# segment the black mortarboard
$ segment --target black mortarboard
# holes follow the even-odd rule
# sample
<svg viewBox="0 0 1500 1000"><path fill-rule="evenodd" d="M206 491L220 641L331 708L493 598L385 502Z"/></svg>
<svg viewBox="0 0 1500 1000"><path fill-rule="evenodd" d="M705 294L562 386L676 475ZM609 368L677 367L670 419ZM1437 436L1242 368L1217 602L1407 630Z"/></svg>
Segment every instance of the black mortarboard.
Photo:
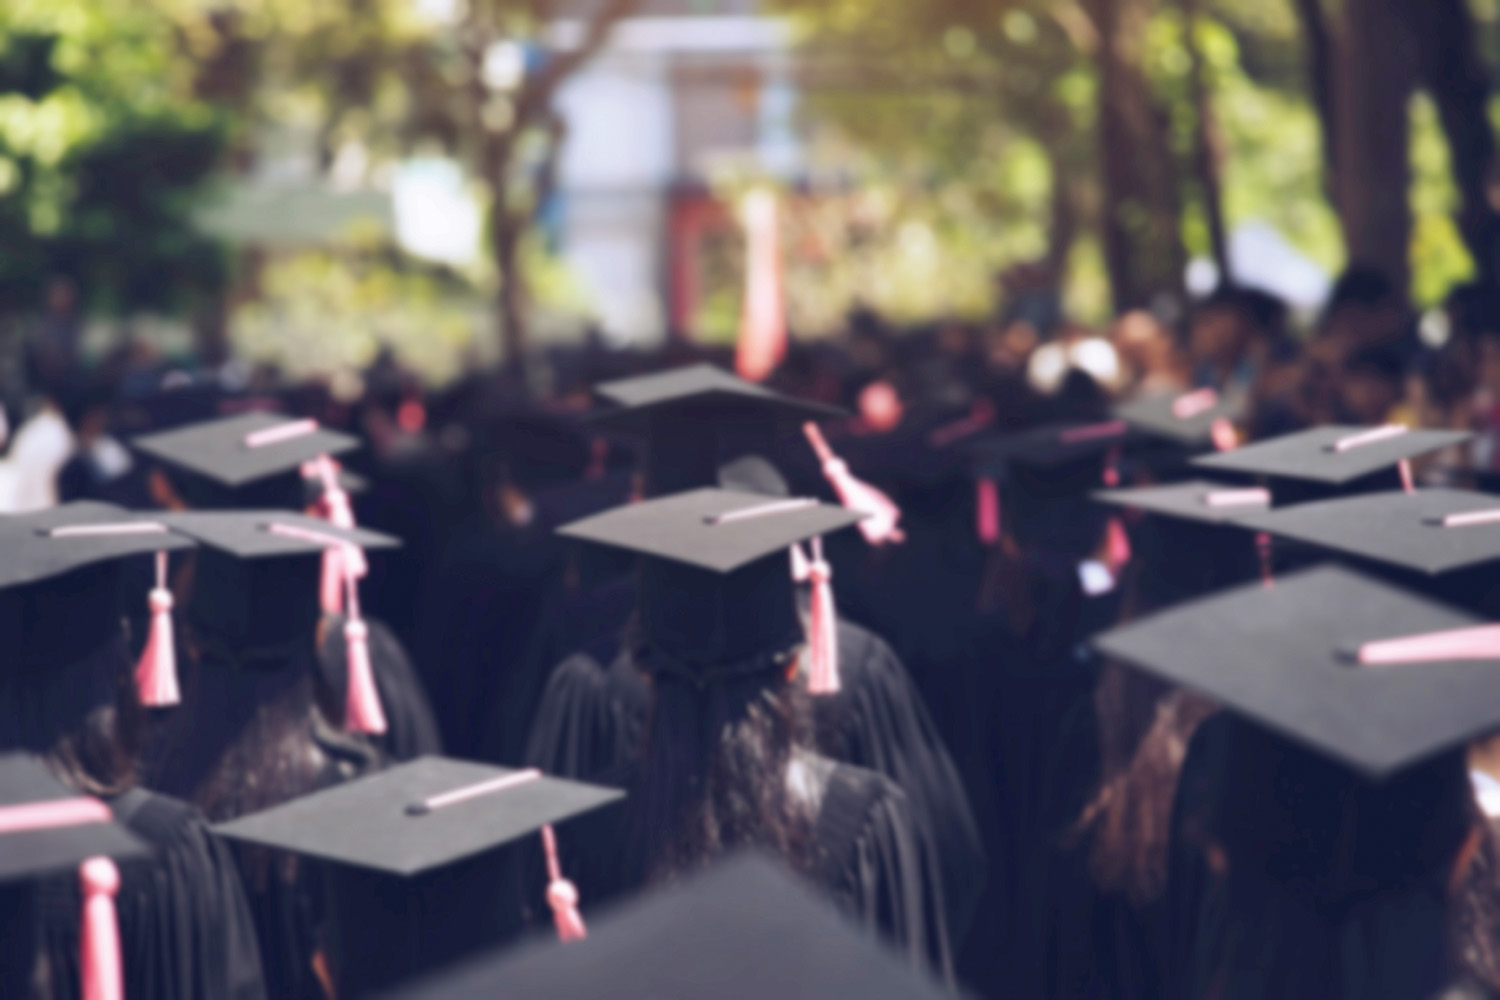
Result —
<svg viewBox="0 0 1500 1000"><path fill-rule="evenodd" d="M1125 421L1135 430L1186 446L1200 446L1212 443L1215 425L1224 420L1236 421L1244 414L1245 398L1239 394L1220 396L1212 390L1197 390L1180 394L1153 394L1140 397L1121 404L1114 409L1115 416Z"/></svg>
<svg viewBox="0 0 1500 1000"><path fill-rule="evenodd" d="M1396 466L1401 461L1463 442L1473 436L1467 431L1407 430L1396 425L1386 428L1366 428L1355 426L1336 425L1310 429L1194 460L1196 467L1217 472L1232 472L1304 481L1330 486L1345 486L1357 480Z"/></svg>
<svg viewBox="0 0 1500 1000"><path fill-rule="evenodd" d="M123 634L119 561L130 557L193 547L193 541L171 531L161 519L132 513L108 504L87 501L0 519L0 646L8 663L25 668L58 669L78 661Z"/></svg>
<svg viewBox="0 0 1500 1000"><path fill-rule="evenodd" d="M425 757L287 803L216 828L230 839L294 853L326 863L334 905L332 949L340 995L356 995L397 981L490 944L518 928L522 902L513 855L501 850L549 825L587 813L623 798L616 790L481 764L438 757Z"/></svg>
<svg viewBox="0 0 1500 1000"><path fill-rule="evenodd" d="M1005 530L1022 546L1079 559L1095 551L1104 530L1105 516L1089 495L1103 483L1110 458L1131 439L1128 425L1122 420L1085 424L1050 424L1023 431L1003 433L980 440L969 446L977 461L977 475L997 479L1002 486Z"/></svg>
<svg viewBox="0 0 1500 1000"><path fill-rule="evenodd" d="M568 946L536 945L486 958L440 974L396 994L404 1000L473 1000L504 996L545 1000L608 996L620 1000L764 1000L768 998L860 998L864 1000L936 1000L946 994L882 948L872 936L846 921L814 890L773 861L757 855L741 855L724 860L691 879L645 896L596 922L587 941Z"/></svg>
<svg viewBox="0 0 1500 1000"><path fill-rule="evenodd" d="M642 620L649 641L670 659L692 667L706 668L737 662L761 653L780 652L799 641L802 632L796 611L788 554L791 544L853 525L860 519L857 513L807 498L783 499L709 488L618 508L559 529L566 536L643 554L640 600Z"/></svg>
<svg viewBox="0 0 1500 1000"><path fill-rule="evenodd" d="M625 506L567 525L558 531L565 536L635 551L653 560L675 562L719 574L728 574L767 556L785 553L793 543L854 525L861 515L842 507L825 504L811 498L769 499L766 495L708 488Z"/></svg>
<svg viewBox="0 0 1500 1000"><path fill-rule="evenodd" d="M98 799L82 797L59 782L38 758L24 754L0 754L0 874L0 996L32 996L32 977L41 938L39 894L35 880L77 869L87 900L91 886L102 889L119 876L99 858L125 859L145 855L148 847L115 821L109 807ZM106 899L102 910L85 905L85 921L107 915L113 924L113 908ZM103 957L84 954L83 963ZM84 948L94 939L84 934Z"/></svg>
<svg viewBox="0 0 1500 1000"><path fill-rule="evenodd" d="M1093 494L1094 498L1103 503L1178 519L1218 525L1234 523L1270 509L1271 495L1268 490L1256 488L1237 488L1202 480L1194 480L1170 485L1097 490Z"/></svg>
<svg viewBox="0 0 1500 1000"><path fill-rule="evenodd" d="M1370 644L1474 627L1481 622L1472 616L1337 567L1322 567L1281 578L1269 588L1257 583L1183 605L1104 634L1094 641L1105 652L1170 682L1198 690L1265 727L1373 779L1382 779L1500 725L1500 647L1492 659L1434 659L1423 662L1365 662L1400 658L1394 649Z"/></svg>
<svg viewBox="0 0 1500 1000"><path fill-rule="evenodd" d="M1241 529L1236 519L1246 513L1269 510L1271 491L1257 487L1232 487L1199 479L1170 485L1099 490L1092 495L1098 502L1148 513L1130 532L1136 556L1133 579L1135 612L1151 610L1243 582L1254 576L1261 550L1253 533Z"/></svg>
<svg viewBox="0 0 1500 1000"><path fill-rule="evenodd" d="M59 826L47 824L38 816L36 828L0 833L0 882L33 879L75 868L83 862L95 856L122 858L146 854L147 847L126 829L114 822L105 805L95 800L97 808L92 810L80 803L78 794L58 781L39 758L23 753L0 754L0 814L11 808L50 802L74 802L80 806L74 822ZM89 812L96 812L99 818L89 822Z"/></svg>
<svg viewBox="0 0 1500 1000"><path fill-rule="evenodd" d="M647 487L654 496L714 485L720 464L750 452L772 452L779 432L788 426L843 416L842 410L793 398L738 378L714 366L699 364L662 373L600 384L594 391L616 407L596 415L595 420L602 425L647 435Z"/></svg>
<svg viewBox="0 0 1500 1000"><path fill-rule="evenodd" d="M339 542L364 549L385 548L398 544L392 537L364 529L343 529L323 520L287 511L255 510L251 511L200 511L159 515L159 520L202 544L192 575L192 592L186 610L187 617L201 629L232 645L271 647L310 633L320 613L319 588L323 552Z"/></svg>
<svg viewBox="0 0 1500 1000"><path fill-rule="evenodd" d="M1409 493L1402 491L1376 493L1309 503L1258 513L1243 513L1237 518L1245 527L1433 576L1500 560L1500 497L1450 489L1424 489Z"/></svg>
<svg viewBox="0 0 1500 1000"><path fill-rule="evenodd" d="M133 442L135 448L188 475L183 484L189 504L202 507L290 506L302 502L301 464L323 455L336 455L358 447L357 439L321 428L315 420L294 418L278 414L258 412L220 419L136 438Z"/></svg>

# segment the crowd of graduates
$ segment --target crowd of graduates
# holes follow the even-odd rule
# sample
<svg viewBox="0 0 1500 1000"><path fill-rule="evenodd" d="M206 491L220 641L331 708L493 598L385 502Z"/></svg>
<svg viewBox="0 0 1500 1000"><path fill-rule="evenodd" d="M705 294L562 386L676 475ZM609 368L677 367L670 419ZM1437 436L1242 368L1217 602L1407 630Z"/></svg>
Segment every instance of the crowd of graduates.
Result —
<svg viewBox="0 0 1500 1000"><path fill-rule="evenodd" d="M434 389L385 354L358 375L292 383L268 368L164 361L136 344L84 363L70 303L57 301L29 341L0 486L0 823L1 995L255 998L526 996L927 996L927 991L1030 998L1412 998L1500 995L1500 749L1500 644L1481 624L1499 611L1500 503L1485 492L1500 469L1500 292L1471 285L1420 316L1380 273L1351 269L1316 316L1295 315L1269 292L1228 286L1179 310L1131 311L1094 330L1022 301L983 324L947 320L905 329L861 309L837 336L794 342L763 381L737 378L734 351L676 339L646 351L577 343Z"/></svg>

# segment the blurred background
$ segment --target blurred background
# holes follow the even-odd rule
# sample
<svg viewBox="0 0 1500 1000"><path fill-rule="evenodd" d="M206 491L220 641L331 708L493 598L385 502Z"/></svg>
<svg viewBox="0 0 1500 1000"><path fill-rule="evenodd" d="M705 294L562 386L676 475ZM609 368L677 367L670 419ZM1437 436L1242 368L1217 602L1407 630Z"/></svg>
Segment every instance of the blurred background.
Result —
<svg viewBox="0 0 1500 1000"><path fill-rule="evenodd" d="M880 374L869 333L924 329L1002 368L1025 367L1042 387L1078 366L1118 393L1152 376L1214 385L1249 357L1256 379L1309 342L1340 341L1313 359L1342 374L1357 355L1385 384L1368 411L1403 407L1418 419L1473 424L1491 408L1484 368L1500 333L1500 221L1493 120L1500 1L1481 0L9 0L0 11L0 396L12 426L31 415L49 386L91 371L115 392L178 367L239 390L316 380L337 399L358 400L373 367L430 391L496 365L545 397L561 386L548 352L579 346L606 352L730 346L749 320L757 287L796 346L840 337L859 368ZM1302 424L1314 419L1305 369L1282 388Z"/></svg>

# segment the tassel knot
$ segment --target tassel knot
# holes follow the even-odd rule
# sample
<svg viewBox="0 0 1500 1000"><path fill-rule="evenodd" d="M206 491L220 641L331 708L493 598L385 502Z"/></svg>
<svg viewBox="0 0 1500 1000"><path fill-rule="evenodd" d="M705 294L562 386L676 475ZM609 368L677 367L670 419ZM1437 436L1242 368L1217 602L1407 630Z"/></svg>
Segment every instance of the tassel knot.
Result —
<svg viewBox="0 0 1500 1000"><path fill-rule="evenodd" d="M147 641L134 671L140 705L159 708L177 705L181 700L175 660L175 644L172 614L174 603L173 595L167 585L167 552L158 552L156 556L156 585L150 593L148 599L151 616Z"/></svg>
<svg viewBox="0 0 1500 1000"><path fill-rule="evenodd" d="M344 626L347 655L347 687L345 717L345 731L377 735L387 732L387 722L374 676L368 645L369 628L360 616L354 581L348 580L348 594L349 616Z"/></svg>
<svg viewBox="0 0 1500 1000"><path fill-rule="evenodd" d="M841 689L840 680L837 635L837 618L831 585L832 569L823 556L821 538L814 538L812 556L807 565L808 577L812 587L809 630L809 663L808 692L816 696L835 694Z"/></svg>
<svg viewBox="0 0 1500 1000"><path fill-rule="evenodd" d="M843 506L863 515L858 527L868 543L878 546L890 543L901 543L905 537L899 526L902 513L899 507L879 489L854 477L845 461L835 454L815 423L809 422L804 425L804 432L819 458L824 475L837 493Z"/></svg>
<svg viewBox="0 0 1500 1000"><path fill-rule="evenodd" d="M80 882L84 898L80 944L80 964L83 1000L123 1000L123 974L121 949L114 898L120 889L121 879L115 863L106 857L96 857L85 861L79 870Z"/></svg>
<svg viewBox="0 0 1500 1000"><path fill-rule="evenodd" d="M541 828L549 880L547 891L547 901L553 912L555 925L561 942L568 942L586 939L587 933L586 926L578 908L580 896L576 887L562 875L554 830L549 824Z"/></svg>

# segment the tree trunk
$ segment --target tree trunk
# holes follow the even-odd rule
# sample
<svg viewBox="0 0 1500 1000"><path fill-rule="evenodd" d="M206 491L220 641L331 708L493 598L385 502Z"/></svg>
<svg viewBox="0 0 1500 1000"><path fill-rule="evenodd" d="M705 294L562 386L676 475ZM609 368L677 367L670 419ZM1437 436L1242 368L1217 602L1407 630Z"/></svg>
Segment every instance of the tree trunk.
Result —
<svg viewBox="0 0 1500 1000"><path fill-rule="evenodd" d="M1202 208L1208 226L1212 256L1219 272L1221 282L1233 284L1233 277L1229 260L1227 230L1223 211L1220 175L1220 160L1215 139L1216 128L1211 95L1206 77L1204 60L1197 36L1199 0L1181 0L1184 40L1190 60L1189 87L1194 110L1194 136L1193 165Z"/></svg>
<svg viewBox="0 0 1500 1000"><path fill-rule="evenodd" d="M1400 0L1399 16L1415 43L1420 80L1434 99L1450 147L1454 177L1462 198L1458 224L1475 262L1481 281L1500 285L1500 215L1496 211L1494 184L1496 173L1496 144L1488 113L1490 89L1486 67L1477 46L1479 31L1464 0Z"/></svg>
<svg viewBox="0 0 1500 1000"><path fill-rule="evenodd" d="M496 315L503 354L503 368L508 374L524 378L526 371L526 354L529 344L528 314L520 249L526 223L502 204L492 211L492 238L499 284L496 297Z"/></svg>
<svg viewBox="0 0 1500 1000"><path fill-rule="evenodd" d="M1397 0L1345 0L1345 14L1337 42L1333 103L1336 113L1333 192L1344 235L1350 265L1377 268L1403 290L1409 285L1409 254L1411 231L1408 101L1415 85L1415 62L1409 38L1398 15Z"/></svg>
<svg viewBox="0 0 1500 1000"><path fill-rule="evenodd" d="M1336 125L1337 114L1334 103L1334 44L1321 0L1296 0L1296 10L1303 29L1307 51L1309 84L1314 106L1320 121L1324 159L1323 185L1325 195L1334 202L1334 179L1337 158Z"/></svg>
<svg viewBox="0 0 1500 1000"><path fill-rule="evenodd" d="M1103 172L1102 241L1117 311L1149 306L1158 295L1180 293L1184 255L1181 239L1175 168L1167 136L1167 121L1155 100L1142 67L1142 55L1152 0L1090 0L1089 9L1099 34L1099 138Z"/></svg>

